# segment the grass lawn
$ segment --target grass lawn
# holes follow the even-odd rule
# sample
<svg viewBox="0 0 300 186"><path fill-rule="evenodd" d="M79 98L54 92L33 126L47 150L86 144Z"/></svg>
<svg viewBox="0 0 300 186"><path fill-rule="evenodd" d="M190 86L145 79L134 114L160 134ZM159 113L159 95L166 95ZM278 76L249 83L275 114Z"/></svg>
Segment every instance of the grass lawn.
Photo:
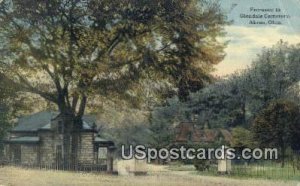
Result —
<svg viewBox="0 0 300 186"><path fill-rule="evenodd" d="M299 181L300 183L300 170L298 170L290 164L286 164L284 168L282 168L280 163L264 163L266 164L258 163L253 163L249 165L245 165L237 164L232 165L232 170L230 175L225 175L226 177L235 178L257 178L275 180L292 180ZM206 170L202 172L199 172L195 171L195 167L192 165L174 164L170 166L169 165L167 169L173 171L194 171L194 174L200 175L213 176L220 176L217 172L217 165L211 165L209 170Z"/></svg>
<svg viewBox="0 0 300 186"><path fill-rule="evenodd" d="M0 186L51 186L77 186L81 185L88 186L98 185L103 186L149 186L153 185L158 186L182 186L187 185L208 186L212 185L227 186L239 186L243 185L256 186L272 186L270 185L297 186L300 184L295 181L277 181L257 179L236 179L219 176L205 176L193 173L193 171L172 171L163 166L151 166L148 176L116 176L94 173L81 173L62 171L38 170L17 168L15 167L4 167L0 168Z"/></svg>
<svg viewBox="0 0 300 186"><path fill-rule="evenodd" d="M248 166L239 165L235 165L233 170L234 172L233 176L241 177L264 178L274 179L289 180L295 180L300 181L300 171L295 169L291 165L287 165L283 168L281 168L280 164L278 164L254 165L256 164Z"/></svg>

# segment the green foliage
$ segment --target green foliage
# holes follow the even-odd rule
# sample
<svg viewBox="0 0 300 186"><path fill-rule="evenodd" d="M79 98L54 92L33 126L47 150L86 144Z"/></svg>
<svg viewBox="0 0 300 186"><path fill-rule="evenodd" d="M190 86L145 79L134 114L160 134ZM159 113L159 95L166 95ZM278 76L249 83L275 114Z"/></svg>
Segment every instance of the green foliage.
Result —
<svg viewBox="0 0 300 186"><path fill-rule="evenodd" d="M11 127L11 120L10 122L11 116L11 108L9 103L8 102L9 99L14 95L10 87L5 87L0 85L1 86L0 91L0 156L2 155L3 145L3 141L5 138L7 134L7 132ZM1 83L1 79L0 77L0 81Z"/></svg>
<svg viewBox="0 0 300 186"><path fill-rule="evenodd" d="M196 158L193 161L192 159L192 164L193 164L197 171L201 171L201 172L205 171L209 171L212 168L216 166L217 162L217 160L215 159L213 159L214 154L213 153L209 155L208 151L206 151L205 154L202 154L203 157L204 155L203 159L199 158L200 159ZM207 144L201 144L193 145L193 148L198 149L213 149L211 148L217 149L222 147L225 143L221 141L215 141L215 142ZM210 159L207 157L212 156Z"/></svg>
<svg viewBox="0 0 300 186"><path fill-rule="evenodd" d="M156 107L151 113L149 120L150 124L149 128L152 133L152 145L158 148L165 147L169 145L174 139L174 135L175 133L174 129L175 125L179 122L187 119L185 113L185 111L181 109L183 104L177 97L173 97L175 98L169 99L167 101L166 106L162 107Z"/></svg>
<svg viewBox="0 0 300 186"><path fill-rule="evenodd" d="M232 143L232 147L243 148L254 148L255 146L255 144L251 131L246 129L242 127L236 127L232 129L232 138L233 136Z"/></svg>
<svg viewBox="0 0 300 186"><path fill-rule="evenodd" d="M6 136L7 132L10 128L9 117L9 111L6 105L1 102L0 105L0 151L2 148L2 141Z"/></svg>
<svg viewBox="0 0 300 186"><path fill-rule="evenodd" d="M249 128L258 112L271 102L272 100L281 98L291 99L296 103L300 103L299 88L299 73L295 73L300 70L300 63L298 63L300 56L300 45L289 45L281 40L278 44L268 49L264 49L253 63L252 66L245 70L223 79L218 80L197 92L190 95L189 99L185 103L181 105L175 102L165 107L165 111L173 107L183 110L189 115L197 115L197 121L199 125L208 124L211 128L220 127L232 127L241 126L245 128Z"/></svg>
<svg viewBox="0 0 300 186"><path fill-rule="evenodd" d="M189 92L198 90L211 79L210 74L213 65L219 63L224 57L223 49L225 44L217 42L216 38L224 34L223 29L226 22L218 4L205 1L188 0L183 2L166 0L144 1L137 0L115 1L97 1L93 0L81 1L65 1L61 0L41 1L4 0L0 5L0 38L3 43L0 48L2 55L0 69L1 76L5 76L9 83L16 86L19 90L37 94L49 101L54 102L62 112L70 113L80 118L84 112L89 96L96 95L113 99L123 99L135 106L144 101L144 95L149 93L144 90L146 80L153 82L157 86L149 86L149 90L159 97L165 98L177 92L183 100ZM153 87L168 87L168 89L163 88L153 91Z"/></svg>
<svg viewBox="0 0 300 186"><path fill-rule="evenodd" d="M153 104L173 95L178 94L181 99L185 99L191 91L197 91L212 79L209 74L212 70L212 66L220 62L224 56L223 50L225 45L216 39L224 34L223 29L227 23L218 3L214 3L204 0L175 1L171 0L155 0L151 1L131 0L102 0L69 1L63 0L40 1L32 0L3 0L0 4L0 55L0 75L6 83L15 87L16 91L33 93L56 105L61 113L71 119L71 124L65 123L65 127L75 128L79 129L82 122L82 117L89 103L100 101L92 98L97 95L101 101L109 99L115 102L125 99L130 107L141 107L149 109ZM71 135L66 134L65 146L72 145L75 157L78 137L75 132L72 136L72 144L67 144ZM66 162L69 152L67 146L64 153ZM133 132L138 131L133 128Z"/></svg>
<svg viewBox="0 0 300 186"><path fill-rule="evenodd" d="M123 121L122 124L124 126L111 128L101 131L103 136L106 138L113 140L117 148L117 154L121 155L121 150L122 150L121 146L124 145L127 150L129 147L129 145L133 145L133 147L137 145L142 145L149 146L151 142L151 132L148 125L144 123L135 123Z"/></svg>
<svg viewBox="0 0 300 186"><path fill-rule="evenodd" d="M281 152L281 156L283 161L283 167L284 163L285 153L287 148L292 147L298 146L299 139L300 133L300 128L299 124L300 122L299 111L299 107L293 103L289 101L280 99L273 101L265 108L258 114L254 121L252 129L254 135L254 139L263 147L267 147L267 146L280 148Z"/></svg>
<svg viewBox="0 0 300 186"><path fill-rule="evenodd" d="M211 165L211 164L210 160L205 159L201 160L202 159L196 159L194 162L194 167L195 167L197 171L204 171L209 170L209 169Z"/></svg>
<svg viewBox="0 0 300 186"><path fill-rule="evenodd" d="M300 45L289 45L281 40L278 44L271 48L262 50L262 52L249 68L239 73L232 75L225 79L218 80L214 83L197 92L190 95L189 99L184 103L180 103L179 100L174 99L163 107L159 107L155 112L162 113L172 113L163 115L158 120L164 121L167 117L167 120L158 125L156 131L162 130L168 132L171 125L178 117L182 120L191 120L193 115L197 116L197 124L203 127L207 123L211 128L226 127L232 127L233 142L232 146L240 148L247 147L252 148L257 147L258 144L264 142L267 144L259 144L274 147L285 148L290 147L295 150L300 150L299 139L299 120L295 119L300 113L294 110L292 115L290 111L299 107L299 74L295 72L300 69L299 56ZM252 130L248 130L251 126L253 122L258 123L264 116L268 109L269 115L262 121L269 124L260 135L254 134ZM271 107L277 98L288 99L295 103L292 104L288 101L279 101L278 105L285 105L292 110L281 111ZM206 162L199 162L200 169L206 166ZM283 146L280 145L280 140L283 141ZM190 116L185 118L181 116ZM254 128L257 127L254 123ZM268 108L265 107L270 104Z"/></svg>
<svg viewBox="0 0 300 186"><path fill-rule="evenodd" d="M279 147L290 145L293 136L297 136L300 134L299 117L299 109L296 105L289 101L285 100L277 100L272 102L258 114L254 121L252 129L254 133L254 138L258 140L261 145L269 145Z"/></svg>
<svg viewBox="0 0 300 186"><path fill-rule="evenodd" d="M300 45L289 45L285 42L281 41L278 44L268 49L264 49L258 57L253 63L251 67L246 74L245 80L245 84L248 83L246 88L250 89L247 92L252 99L260 102L259 104L253 105L251 109L254 109L255 106L258 111L272 100L277 99L289 97L287 94L292 87L300 81L299 73L295 72L300 70L300 66L297 61L299 58Z"/></svg>

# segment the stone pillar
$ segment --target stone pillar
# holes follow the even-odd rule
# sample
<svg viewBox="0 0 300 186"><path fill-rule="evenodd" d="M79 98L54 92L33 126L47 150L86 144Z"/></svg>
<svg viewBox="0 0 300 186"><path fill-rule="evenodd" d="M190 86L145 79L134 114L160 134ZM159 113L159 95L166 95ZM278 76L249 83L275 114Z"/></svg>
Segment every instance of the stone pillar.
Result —
<svg viewBox="0 0 300 186"><path fill-rule="evenodd" d="M113 172L113 157L109 156L107 160L107 172L111 172L109 173Z"/></svg>
<svg viewBox="0 0 300 186"><path fill-rule="evenodd" d="M115 147L108 147L107 150L108 150L107 157L107 172L112 173L113 173L114 167L113 168L114 158L114 153Z"/></svg>

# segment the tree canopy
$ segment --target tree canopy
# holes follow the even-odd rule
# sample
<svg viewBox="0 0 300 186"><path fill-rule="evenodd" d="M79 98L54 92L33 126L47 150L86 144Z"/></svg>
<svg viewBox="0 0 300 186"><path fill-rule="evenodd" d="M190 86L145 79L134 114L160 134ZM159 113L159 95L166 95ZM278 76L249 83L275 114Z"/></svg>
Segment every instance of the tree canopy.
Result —
<svg viewBox="0 0 300 186"><path fill-rule="evenodd" d="M285 99L293 102L299 105L299 84L300 78L299 74L300 62L300 45L291 45L280 40L277 44L270 48L265 48L257 55L250 67L246 69L224 78L218 80L195 93L190 94L188 101L183 104L179 104L176 97L171 101L163 108L157 108L156 112L168 112L170 109L175 114L169 117L169 120L174 120L174 118L182 117L188 113L188 115L197 115L197 123L200 125L209 124L211 128L222 127L228 128L241 126L249 129L258 113L274 100L281 99ZM163 121L165 117L163 115L155 120ZM181 110L181 114L177 112Z"/></svg>
<svg viewBox="0 0 300 186"><path fill-rule="evenodd" d="M127 98L137 95L137 91L143 88L139 85L143 79L149 79L161 84L170 84L172 93L177 92L181 98L186 97L189 91L196 91L212 78L208 75L213 65L222 61L224 44L218 42L216 38L223 34L223 27L226 23L218 4L192 0L186 1L158 0L151 1L129 0L124 1L66 0L40 1L3 0L0 5L0 36L2 43L0 47L1 56L0 63L0 75L18 90L36 94L56 104L61 112L69 113L79 118L83 115L89 96L95 94L112 98ZM161 94L171 95L170 90Z"/></svg>
<svg viewBox="0 0 300 186"><path fill-rule="evenodd" d="M254 137L259 143L263 147L269 146L276 147L280 148L281 152L282 162L282 166L284 166L284 162L285 154L286 149L290 147L294 147L298 146L300 131L300 114L298 106L289 101L283 100L274 100L265 108L259 113L255 119L252 127ZM298 148L293 150L299 150Z"/></svg>

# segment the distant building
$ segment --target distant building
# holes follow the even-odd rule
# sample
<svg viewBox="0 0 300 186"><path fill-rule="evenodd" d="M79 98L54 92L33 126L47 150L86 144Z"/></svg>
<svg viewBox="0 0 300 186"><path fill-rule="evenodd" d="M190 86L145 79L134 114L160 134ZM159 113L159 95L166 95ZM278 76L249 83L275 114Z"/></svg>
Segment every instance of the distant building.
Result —
<svg viewBox="0 0 300 186"><path fill-rule="evenodd" d="M186 145L212 145L211 148L215 147L216 148L222 148L219 146L213 146L216 145L224 145L231 144L232 142L232 134L228 130L220 128L215 128L211 129L206 125L202 127L198 125L194 122L181 122L176 126L175 131L175 138L171 146ZM223 174L226 173L230 173L231 171L231 160L227 159L226 155L224 160L218 160L217 162L218 168L218 172ZM207 163L211 164L213 163L212 159Z"/></svg>
<svg viewBox="0 0 300 186"><path fill-rule="evenodd" d="M63 123L59 113L55 112L40 112L29 116L23 117L19 119L16 126L11 130L8 138L5 142L5 155L9 162L20 165L35 166L62 167L64 163L63 156L64 151L63 148ZM114 143L111 141L103 139L97 136L96 130L92 127L95 125L95 118L90 116L83 116L83 126L80 132L80 136L81 142L78 149L78 166L93 167L102 167L104 171L112 169L112 152L114 148Z"/></svg>
<svg viewBox="0 0 300 186"><path fill-rule="evenodd" d="M220 128L209 129L208 127L204 127L202 128L198 126L195 122L181 122L176 126L175 131L175 135L174 144L181 144L179 145L186 144L209 144L217 142L224 142L228 144L230 144L232 140L232 136L230 132L228 130Z"/></svg>

